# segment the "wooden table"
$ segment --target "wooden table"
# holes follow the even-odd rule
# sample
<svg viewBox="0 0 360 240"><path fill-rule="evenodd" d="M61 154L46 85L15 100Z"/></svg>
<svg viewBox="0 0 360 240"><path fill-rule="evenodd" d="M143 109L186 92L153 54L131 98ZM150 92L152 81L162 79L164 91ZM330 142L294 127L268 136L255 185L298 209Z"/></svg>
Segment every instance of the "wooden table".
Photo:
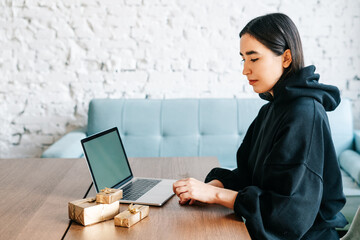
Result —
<svg viewBox="0 0 360 240"><path fill-rule="evenodd" d="M150 213L148 217L130 228L115 227L112 220L84 227L76 223L69 224L67 209L67 202L83 198L89 187L91 182L90 174L84 159L0 159L0 239L113 239L117 238L122 239L250 239L244 223L234 215L232 210L216 205L199 204L194 206L182 206L178 204L178 199L175 195L162 207L150 207ZM193 176L201 181L212 168L218 166L217 158L210 157L183 157L181 158L133 158L129 159L135 176L146 177L155 177L179 179ZM96 196L93 187L86 196ZM121 212L127 208L127 204L121 204L120 208Z"/></svg>

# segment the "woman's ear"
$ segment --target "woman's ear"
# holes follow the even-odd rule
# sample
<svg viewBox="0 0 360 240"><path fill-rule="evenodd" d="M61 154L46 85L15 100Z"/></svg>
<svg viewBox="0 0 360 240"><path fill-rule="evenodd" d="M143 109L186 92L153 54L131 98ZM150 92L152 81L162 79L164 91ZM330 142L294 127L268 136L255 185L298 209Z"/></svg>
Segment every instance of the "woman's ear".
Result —
<svg viewBox="0 0 360 240"><path fill-rule="evenodd" d="M289 49L285 50L285 51L282 56L283 57L283 61L282 64L284 68L288 68L290 65L292 61L292 55L290 49Z"/></svg>

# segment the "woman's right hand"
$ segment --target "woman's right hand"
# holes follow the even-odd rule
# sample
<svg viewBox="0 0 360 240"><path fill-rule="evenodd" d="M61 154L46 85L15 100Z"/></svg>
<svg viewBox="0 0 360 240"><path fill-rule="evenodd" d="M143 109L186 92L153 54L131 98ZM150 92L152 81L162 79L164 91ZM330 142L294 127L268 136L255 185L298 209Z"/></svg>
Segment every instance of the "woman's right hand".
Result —
<svg viewBox="0 0 360 240"><path fill-rule="evenodd" d="M186 179L179 180L173 184L173 190L176 195L180 198L179 203L183 205L188 203L191 205L196 201L207 203L215 203L217 190L219 188L223 188L223 184L218 180L214 180L206 184L206 183L200 181L193 178L188 178Z"/></svg>
<svg viewBox="0 0 360 240"><path fill-rule="evenodd" d="M179 197L179 202L181 205L188 204L192 205L196 201L212 204L219 204L231 209L233 209L234 203L237 196L238 192L229 189L225 189L222 183L218 180L214 180L208 183L205 183L192 178L185 179L179 180L173 184L173 190L175 194Z"/></svg>

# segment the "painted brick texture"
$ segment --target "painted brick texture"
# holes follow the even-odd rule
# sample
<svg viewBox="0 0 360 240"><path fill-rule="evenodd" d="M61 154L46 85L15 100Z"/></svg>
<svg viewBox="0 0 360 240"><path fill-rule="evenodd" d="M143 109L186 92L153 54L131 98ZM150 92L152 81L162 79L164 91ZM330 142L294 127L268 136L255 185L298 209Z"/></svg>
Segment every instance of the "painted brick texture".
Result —
<svg viewBox="0 0 360 240"><path fill-rule="evenodd" d="M343 96L353 100L354 126L360 130L360 21L360 1L352 0L313 1L309 0L298 1L264 0L243 1L223 0L100 0L0 0L0 158L19 157L38 157L47 147L66 133L87 123L88 102L93 98L234 98L256 97L241 71L238 33L249 20L262 14L280 11L290 16L298 26L303 42L306 65L314 64L321 76L321 82L338 86Z"/></svg>

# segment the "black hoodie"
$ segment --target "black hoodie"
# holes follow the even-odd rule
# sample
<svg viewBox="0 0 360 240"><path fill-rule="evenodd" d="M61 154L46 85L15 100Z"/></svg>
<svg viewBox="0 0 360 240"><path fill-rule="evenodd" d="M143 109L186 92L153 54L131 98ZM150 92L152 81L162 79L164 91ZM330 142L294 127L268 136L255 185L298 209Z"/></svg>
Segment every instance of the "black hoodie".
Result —
<svg viewBox="0 0 360 240"><path fill-rule="evenodd" d="M340 171L331 135L330 128L326 112L334 110L340 102L339 90L335 87L318 83L319 75L314 73L316 67L310 66L278 82L273 89L274 97L268 93L259 95L270 102L262 107L257 116L250 126L242 143L237 152L237 168L231 171L226 169L216 168L211 171L206 178L205 182L217 179L223 183L224 187L238 192L234 206L235 215L244 217L247 228L252 239L338 239L334 227L344 227L347 223L343 215L339 212L345 204Z"/></svg>

